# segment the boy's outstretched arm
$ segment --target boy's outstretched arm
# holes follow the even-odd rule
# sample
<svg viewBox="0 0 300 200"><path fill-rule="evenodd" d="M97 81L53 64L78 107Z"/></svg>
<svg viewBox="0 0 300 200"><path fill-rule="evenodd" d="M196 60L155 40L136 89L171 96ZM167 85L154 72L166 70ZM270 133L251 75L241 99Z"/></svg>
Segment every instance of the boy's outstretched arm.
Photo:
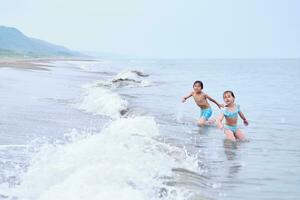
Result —
<svg viewBox="0 0 300 200"><path fill-rule="evenodd" d="M248 126L249 123L248 122L242 111L240 111L238 112L240 117L241 117L243 121L245 126Z"/></svg>
<svg viewBox="0 0 300 200"><path fill-rule="evenodd" d="M217 126L219 129L223 129L223 125L222 122L224 118L224 116L222 112L218 117L216 123L217 121Z"/></svg>
<svg viewBox="0 0 300 200"><path fill-rule="evenodd" d="M224 107L224 106L220 104L215 100L206 94L206 98L210 100L212 102L216 104L219 108Z"/></svg>
<svg viewBox="0 0 300 200"><path fill-rule="evenodd" d="M192 91L189 95L183 97L182 99L182 103L183 103L194 94L193 93Z"/></svg>

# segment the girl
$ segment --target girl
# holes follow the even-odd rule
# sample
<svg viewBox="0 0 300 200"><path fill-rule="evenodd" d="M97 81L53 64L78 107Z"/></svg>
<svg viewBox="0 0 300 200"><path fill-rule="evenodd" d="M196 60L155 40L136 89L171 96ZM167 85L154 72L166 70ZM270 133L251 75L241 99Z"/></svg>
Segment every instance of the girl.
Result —
<svg viewBox="0 0 300 200"><path fill-rule="evenodd" d="M234 103L235 99L234 93L231 91L225 91L223 94L223 98L225 103L225 107L226 108L222 109L222 112L217 121L218 128L223 129L224 127L224 132L228 140L236 141L236 139L243 140L245 140L245 136L243 132L237 127L238 115L242 118L245 126L248 126L248 122L244 115L240 109L240 106ZM226 121L225 125L222 124L222 120L224 119L224 116Z"/></svg>

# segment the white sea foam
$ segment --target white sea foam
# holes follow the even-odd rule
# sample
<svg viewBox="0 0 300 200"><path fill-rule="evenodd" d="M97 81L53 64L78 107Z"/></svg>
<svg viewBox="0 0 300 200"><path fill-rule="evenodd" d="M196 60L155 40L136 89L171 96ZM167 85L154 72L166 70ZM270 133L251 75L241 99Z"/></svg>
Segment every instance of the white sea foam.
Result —
<svg viewBox="0 0 300 200"><path fill-rule="evenodd" d="M163 177L172 177L172 168L184 168L193 170L197 170L197 163L187 155L185 151L179 148L168 145L155 139L159 134L157 125L152 117L120 118L121 112L128 109L128 102L120 97L114 90L125 85L119 85L127 82L125 86L130 85L135 87L143 86L143 82L146 75L141 72L133 71L124 71L111 79L106 81L99 81L83 86L85 93L78 107L87 112L108 116L113 119L99 134L80 134L73 132L67 136L66 142L58 143L50 145L45 145L33 156L28 169L21 177L21 184L13 189L8 195L14 194L19 199L59 200L62 199L114 199L132 200L149 199L161 199L160 194L161 188L165 188L164 191L168 191L165 199L182 199L172 193L174 187L163 184Z"/></svg>
<svg viewBox="0 0 300 200"><path fill-rule="evenodd" d="M21 178L21 185L7 191L4 195L15 195L18 199L61 200L70 199L74 200L81 199L119 199L126 200L155 199L161 199L158 195L160 188L164 187L165 191L174 190L171 186L164 185L161 177L168 176L172 176L172 168L177 167L184 167L188 169L194 169L194 162L186 159L186 155L182 150L159 142L153 138L159 135L158 128L153 118L149 117L138 117L134 118L122 118L112 122L98 134L90 135L87 137L80 137L67 144L61 145L44 145L39 152L34 155L27 171Z"/></svg>
<svg viewBox="0 0 300 200"><path fill-rule="evenodd" d="M84 86L85 92L83 99L78 108L91 113L95 114L104 115L112 118L116 118L120 117L122 112L126 111L128 103L127 101L123 99L116 93L106 88L97 86L97 84L90 84Z"/></svg>
<svg viewBox="0 0 300 200"><path fill-rule="evenodd" d="M93 83L84 85L83 87L85 91L84 96L78 108L91 113L108 116L115 119L119 117L128 110L128 102L120 97L116 92L113 92L114 89L122 87L140 87L149 86L150 82L143 79L148 76L148 75L140 71L132 70L125 70L114 77L110 80L105 81L101 80L96 81Z"/></svg>
<svg viewBox="0 0 300 200"><path fill-rule="evenodd" d="M111 83L116 87L120 87L124 86L131 87L144 87L149 86L151 85L151 81L144 79L150 75L144 73L144 72L136 70L125 70L121 72L114 77L112 78Z"/></svg>

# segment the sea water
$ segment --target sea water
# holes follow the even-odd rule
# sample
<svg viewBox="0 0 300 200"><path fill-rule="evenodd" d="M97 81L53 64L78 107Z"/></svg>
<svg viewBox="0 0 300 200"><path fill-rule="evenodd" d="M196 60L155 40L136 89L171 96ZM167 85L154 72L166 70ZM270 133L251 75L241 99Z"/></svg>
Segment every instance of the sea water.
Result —
<svg viewBox="0 0 300 200"><path fill-rule="evenodd" d="M275 60L121 60L101 59L93 61L49 61L47 70L19 70L7 68L0 68L0 199L165 199L298 199L300 195L300 129L298 125L300 108L300 60L295 59ZM249 121L249 126L245 127L240 120L239 125L250 142L244 143L233 143L226 140L222 131L213 126L202 128L196 125L200 112L192 98L181 104L181 97L191 92L194 80L201 80L204 84L204 92L222 104L223 91L232 90L236 96L235 100ZM221 111L210 101L213 111L213 118L217 117Z"/></svg>

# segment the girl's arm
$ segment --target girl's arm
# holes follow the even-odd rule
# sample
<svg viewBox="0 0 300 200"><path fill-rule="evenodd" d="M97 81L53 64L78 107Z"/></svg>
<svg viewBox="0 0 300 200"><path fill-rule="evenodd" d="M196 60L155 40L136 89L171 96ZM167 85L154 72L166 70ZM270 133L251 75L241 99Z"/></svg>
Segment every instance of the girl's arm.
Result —
<svg viewBox="0 0 300 200"><path fill-rule="evenodd" d="M247 125L249 124L242 111L237 112L239 113L239 115L243 120L245 126L249 126Z"/></svg>
<svg viewBox="0 0 300 200"><path fill-rule="evenodd" d="M224 114L222 112L217 119L217 125L219 129L223 129L223 125L222 122L224 118Z"/></svg>
<svg viewBox="0 0 300 200"><path fill-rule="evenodd" d="M224 106L220 104L215 100L206 94L205 93L206 98L210 100L212 102L216 104L219 108L224 107Z"/></svg>
<svg viewBox="0 0 300 200"><path fill-rule="evenodd" d="M192 96L193 96L193 92L190 93L190 94L182 98L182 102L183 104L186 100Z"/></svg>

